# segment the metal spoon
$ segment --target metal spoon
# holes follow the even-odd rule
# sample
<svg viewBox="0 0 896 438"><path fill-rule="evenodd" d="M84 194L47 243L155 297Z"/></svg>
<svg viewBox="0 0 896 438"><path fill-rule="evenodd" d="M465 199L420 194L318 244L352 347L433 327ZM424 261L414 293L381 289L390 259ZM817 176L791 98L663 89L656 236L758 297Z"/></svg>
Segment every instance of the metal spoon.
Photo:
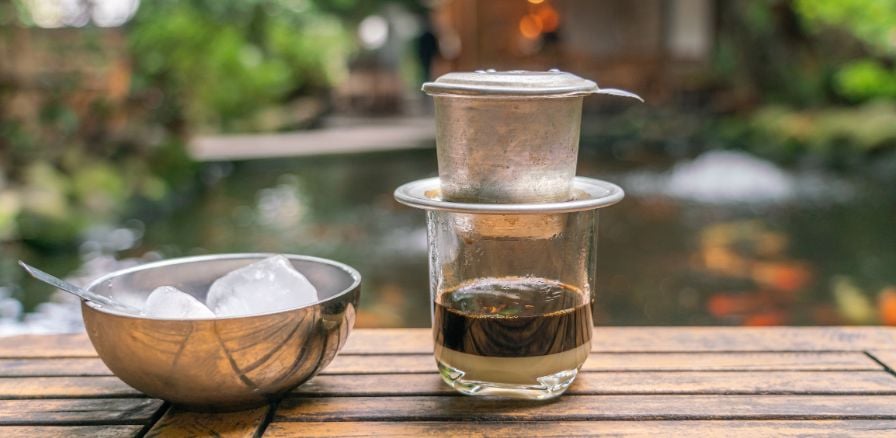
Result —
<svg viewBox="0 0 896 438"><path fill-rule="evenodd" d="M23 267L30 275L36 279L77 296L84 300L89 301L107 309L134 314L139 314L142 310L135 307L115 301L109 298L84 289L31 266L19 259L19 265Z"/></svg>

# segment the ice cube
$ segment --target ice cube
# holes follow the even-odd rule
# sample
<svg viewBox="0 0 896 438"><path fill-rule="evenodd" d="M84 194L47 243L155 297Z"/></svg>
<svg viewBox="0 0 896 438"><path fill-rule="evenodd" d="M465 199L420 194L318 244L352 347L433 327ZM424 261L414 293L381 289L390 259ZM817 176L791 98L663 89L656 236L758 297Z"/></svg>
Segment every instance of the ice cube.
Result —
<svg viewBox="0 0 896 438"><path fill-rule="evenodd" d="M215 316L213 312L201 302L192 296L174 287L168 286L162 286L153 290L147 299L143 307L142 315L151 317L173 319L197 319L214 318Z"/></svg>
<svg viewBox="0 0 896 438"><path fill-rule="evenodd" d="M219 317L269 313L307 305L318 301L317 290L304 275L294 269L289 260L280 254L232 271L216 280L210 287L206 300L208 307Z"/></svg>

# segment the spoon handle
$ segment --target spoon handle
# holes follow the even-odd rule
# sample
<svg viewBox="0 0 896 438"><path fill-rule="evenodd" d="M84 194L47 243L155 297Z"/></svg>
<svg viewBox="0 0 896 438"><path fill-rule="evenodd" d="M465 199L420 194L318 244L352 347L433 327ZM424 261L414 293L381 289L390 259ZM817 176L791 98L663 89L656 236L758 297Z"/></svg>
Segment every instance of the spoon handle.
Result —
<svg viewBox="0 0 896 438"><path fill-rule="evenodd" d="M32 266L20 260L19 265L23 267L30 275L36 279L53 286L59 289L73 294L87 301L90 301L105 307L115 308L133 313L139 313L140 309L114 301L107 297L92 292L65 281Z"/></svg>
<svg viewBox="0 0 896 438"><path fill-rule="evenodd" d="M643 104L644 99L637 95L633 93L629 92L625 90L610 88L601 88L595 93L600 94L617 96L631 98L641 101Z"/></svg>

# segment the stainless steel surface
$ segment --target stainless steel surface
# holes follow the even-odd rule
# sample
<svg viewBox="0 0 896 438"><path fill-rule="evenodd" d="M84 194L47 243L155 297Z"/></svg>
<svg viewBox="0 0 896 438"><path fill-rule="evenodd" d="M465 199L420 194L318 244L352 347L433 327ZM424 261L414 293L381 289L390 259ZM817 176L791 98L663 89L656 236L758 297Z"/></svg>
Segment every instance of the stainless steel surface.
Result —
<svg viewBox="0 0 896 438"><path fill-rule="evenodd" d="M564 213L588 210L610 206L622 200L625 192L618 186L609 182L591 178L581 177L574 177L570 199L562 202L505 204L489 204L462 202L456 202L444 199L439 177L418 180L402 185L395 190L394 195L398 202L415 208L476 214L500 214L504 215Z"/></svg>
<svg viewBox="0 0 896 438"><path fill-rule="evenodd" d="M124 382L147 394L191 409L223 411L249 408L269 403L314 376L332 360L344 344L353 325L360 292L360 275L349 266L325 259L295 255L286 257L317 287L320 301L314 305L261 315L199 320L166 320L119 314L82 301L82 311L88 334L101 359ZM141 302L156 286L171 285L203 301L210 283L225 273L267 257L272 254L227 254L167 260L112 273L95 281L86 289L112 299L128 303Z"/></svg>
<svg viewBox="0 0 896 438"><path fill-rule="evenodd" d="M467 73L450 73L424 85L423 90L433 95L435 104L437 156L443 195L447 201L514 204L564 201L569 199L577 161L583 96L603 92L594 82L560 71L538 72L517 71L499 72L490 70ZM606 94L625 95L623 90L607 90Z"/></svg>
<svg viewBox="0 0 896 438"><path fill-rule="evenodd" d="M507 96L567 97L574 96L584 96L590 94L605 94L633 98L643 102L642 98L631 92L617 89L601 88L594 82L569 73L554 69L547 71L499 71L489 69L472 72L456 72L445 74L434 81L423 84L422 90L431 95L478 96L488 96L492 97Z"/></svg>
<svg viewBox="0 0 896 438"><path fill-rule="evenodd" d="M435 96L436 134L438 168L444 198L457 201L491 203L525 203L563 201L569 198L572 178L575 174L579 143L582 96L555 98L507 98L493 99L478 97Z"/></svg>
<svg viewBox="0 0 896 438"><path fill-rule="evenodd" d="M104 307L119 310L126 313L140 314L139 308L120 303L77 286L36 268L20 260L17 262L34 278L55 287L56 288L77 296L84 300L90 301Z"/></svg>
<svg viewBox="0 0 896 438"><path fill-rule="evenodd" d="M422 90L430 95L503 96L582 96L596 92L600 89L595 82L587 80L572 74L554 69L549 71L496 71L492 69L469 72L453 72L441 76L434 81L423 84Z"/></svg>
<svg viewBox="0 0 896 438"><path fill-rule="evenodd" d="M597 91L593 93L595 94L610 95L619 97L623 97L635 99L643 103L645 100L638 95L629 91L620 89L612 88L601 88Z"/></svg>
<svg viewBox="0 0 896 438"><path fill-rule="evenodd" d="M441 200L439 178L431 178L419 180L400 186L395 192L395 197L400 203L413 207L433 211L458 213L452 216L456 233L470 242L480 238L544 239L557 235L564 229L567 213L593 210L612 205L624 198L624 192L619 186L605 181L577 176L573 181L572 199L564 202L519 204L489 204L463 203ZM436 249L430 246L430 254Z"/></svg>

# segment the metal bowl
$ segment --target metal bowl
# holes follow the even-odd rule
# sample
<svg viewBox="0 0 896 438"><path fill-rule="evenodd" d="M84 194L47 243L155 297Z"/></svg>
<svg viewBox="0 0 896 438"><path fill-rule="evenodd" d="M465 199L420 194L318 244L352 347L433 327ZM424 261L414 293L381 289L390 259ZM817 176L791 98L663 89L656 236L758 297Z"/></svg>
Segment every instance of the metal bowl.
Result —
<svg viewBox="0 0 896 438"><path fill-rule="evenodd" d="M305 275L317 288L320 301L312 305L259 315L213 319L175 320L125 315L97 308L82 301L82 312L88 335L100 357L112 372L126 383L147 394L193 410L216 411L246 409L270 403L314 376L332 360L344 344L354 323L360 291L360 274L351 267L334 261L306 256L287 255L294 267ZM174 286L202 301L212 281L229 272L273 254L224 254L165 260L111 273L93 282L87 289L125 303L141 305L153 288L163 285Z"/></svg>

